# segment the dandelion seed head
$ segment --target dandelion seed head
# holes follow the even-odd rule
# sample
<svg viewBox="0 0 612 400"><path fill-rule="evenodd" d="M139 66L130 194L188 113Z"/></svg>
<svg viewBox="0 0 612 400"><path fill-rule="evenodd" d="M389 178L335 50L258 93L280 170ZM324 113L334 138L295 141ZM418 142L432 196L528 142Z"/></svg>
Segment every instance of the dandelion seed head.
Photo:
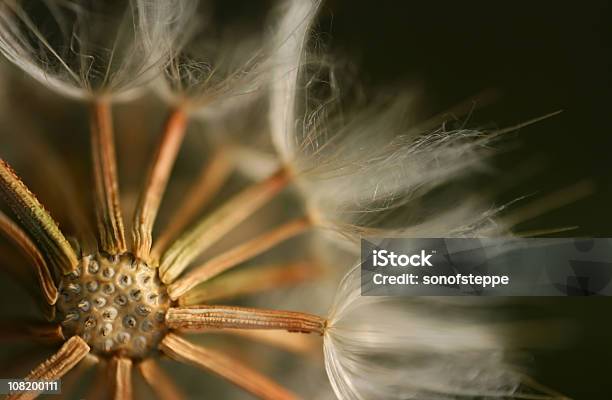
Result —
<svg viewBox="0 0 612 400"><path fill-rule="evenodd" d="M110 258L98 253L96 256L87 256L82 258L77 269L63 278L59 286L60 294L57 305L59 319L66 335L80 335L97 355L107 356L115 354L138 359L151 354L167 331L164 322L164 316L170 304L165 287L157 277L156 270L126 254Z"/></svg>
<svg viewBox="0 0 612 400"><path fill-rule="evenodd" d="M263 329L273 330L265 341L283 348L304 348L303 336L324 342L325 368L334 391L340 399L452 399L472 397L506 397L515 393L520 378L505 364L503 343L493 331L459 313L451 302L442 314L431 313L430 306L400 299L360 297L358 268L349 272L338 289L330 282L345 271L321 265L326 252L302 255L297 235L323 238L328 249L351 249L359 236L488 236L503 229L492 220L498 208L485 206L478 198L441 190L460 181L467 172L486 164L491 138L478 130L421 130L412 119L413 94L401 95L345 111L338 102L340 92L332 64L307 52L310 31L321 0L283 0L270 35L259 32L254 41L215 31L205 18L207 3L188 0L133 0L109 14L96 13L72 0L44 0L37 5L51 14L41 23L38 13L27 13L33 1L8 0L0 5L0 51L17 66L55 91L71 97L93 99L90 137L94 177L94 205L99 253L85 245L89 229L64 232L9 167L0 161L0 189L34 243L7 218L0 218L0 227L31 253L45 297L44 310L57 309L54 331L64 346L53 356L65 361L66 370L48 372L58 379L78 362L71 357L90 351L103 360L114 379L115 398L131 398L131 366L133 362L161 399L176 389L155 364L160 352L170 358L211 372L262 398L295 398L271 379L210 345L197 345L181 337L185 333L210 333L211 329L248 331L250 339ZM128 99L154 80L171 109L138 195L119 183L114 140L111 100ZM244 132L237 144L228 139L203 167L191 189L165 201L170 215L157 219L169 179L184 180L185 164L173 170L175 161L189 145L182 144L187 128L204 121L221 136L235 128ZM214 304L212 300L257 295L262 304L274 303L280 310ZM257 181L226 199L215 198L233 191L233 171ZM128 200L136 200L130 244L122 216ZM310 282L312 286L265 297L260 292ZM336 292L328 318L286 308L324 310ZM296 387L306 387L308 367L299 366ZM277 153L271 156L258 150L271 142ZM256 265L282 254L282 263ZM254 132L272 133L260 144ZM72 244L64 234L84 234ZM191 25L191 17L199 19L204 29ZM83 226L93 225L82 212Z"/></svg>

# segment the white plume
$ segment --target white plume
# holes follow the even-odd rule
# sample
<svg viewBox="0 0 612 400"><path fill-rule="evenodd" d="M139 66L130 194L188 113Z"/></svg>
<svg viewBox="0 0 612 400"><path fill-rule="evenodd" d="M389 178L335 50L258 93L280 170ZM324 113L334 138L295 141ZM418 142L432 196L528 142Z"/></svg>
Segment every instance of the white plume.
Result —
<svg viewBox="0 0 612 400"><path fill-rule="evenodd" d="M509 398L519 389L520 375L512 370L504 361L504 347L496 335L483 325L470 321L469 316L462 307L447 304L442 307L435 307L435 301L428 308L426 303L398 297L376 297L360 296L360 267L355 267L344 278L336 294L324 340L325 363L327 372L337 398L347 400L392 399L420 399Z"/></svg>
<svg viewBox="0 0 612 400"><path fill-rule="evenodd" d="M187 2L180 0L159 1L147 0L131 0L117 10L115 3L99 2L79 2L72 0L5 0L0 5L0 52L8 59L35 79L62 95L75 98L112 95L115 99L127 96L150 81L159 71L159 65L166 62L171 43L177 34L175 21L182 19L188 11Z"/></svg>
<svg viewBox="0 0 612 400"><path fill-rule="evenodd" d="M274 69L274 77L272 82L270 106L269 111L272 139L281 158L285 161L290 157L293 149L293 143L291 139L294 134L295 115L298 78L300 69L304 62L306 45L311 27L321 2L320 0L286 0L283 18L275 38Z"/></svg>
<svg viewBox="0 0 612 400"><path fill-rule="evenodd" d="M365 235L399 236L489 236L503 231L503 227L496 225L493 218L497 208L485 205L478 197L465 195L468 191L462 186L467 173L477 170L486 171L486 159L492 152L490 146L495 137L478 131L465 129L453 130L440 129L432 132L410 132L410 96L399 96L394 100L382 102L354 113L352 117L335 120L317 115L309 116L302 132L294 135L294 150L288 162L294 172L312 214L321 224L353 240Z"/></svg>
<svg viewBox="0 0 612 400"><path fill-rule="evenodd" d="M281 69L288 67L286 57L278 57L286 52L287 42L292 42L307 21L302 21L313 14L320 0L280 0L278 9L271 13L267 10L255 16L245 11L235 13L232 17L221 21L217 20L215 6L209 1L196 1L195 11L186 26L172 58L165 71L165 75L158 88L165 99L171 102L188 108L191 113L204 119L217 118L220 113L226 115L228 110L236 111L262 97L271 82L276 82Z"/></svg>
<svg viewBox="0 0 612 400"><path fill-rule="evenodd" d="M493 153L490 147L495 137L476 130L465 129L449 130L443 127L434 131L422 132L413 128L420 122L414 115L416 95L405 91L392 98L371 101L365 106L340 106L341 95L334 68L308 54L307 48L316 2L290 1L286 21L293 34L277 48L278 69L272 84L269 115L272 142L284 163L293 171L311 214L320 224L355 242L361 235L426 236L432 235L461 236L493 235L504 230L491 219L497 209L474 197L457 201L467 193L463 180L469 171L486 170L486 157Z"/></svg>

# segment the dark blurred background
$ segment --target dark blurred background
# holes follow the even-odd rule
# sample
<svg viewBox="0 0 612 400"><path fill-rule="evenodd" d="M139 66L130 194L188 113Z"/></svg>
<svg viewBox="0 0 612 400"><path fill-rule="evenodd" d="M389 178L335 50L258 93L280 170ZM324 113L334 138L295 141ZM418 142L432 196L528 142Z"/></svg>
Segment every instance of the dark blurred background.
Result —
<svg viewBox="0 0 612 400"><path fill-rule="evenodd" d="M574 183L587 182L591 185L591 194L568 205L547 211L519 226L519 231L540 228L577 227L560 235L612 237L612 124L610 119L612 86L612 5L604 1L576 2L488 2L484 1L456 2L361 1L332 0L325 3L318 27L327 33L323 38L333 52L349 56L366 90L393 92L420 85L422 96L421 112L425 117L436 115L482 92L495 95L477 97L468 116L448 113L448 120L474 127L503 128L560 110L561 114L508 134L510 149L493 160L502 180L512 183L497 195L498 205L521 196L530 196L524 202L546 197L571 198ZM525 317L570 321L569 343L544 351L531 351L533 374L538 380L575 399L603 399L612 397L612 347L611 298L524 299L531 310ZM550 331L551 338L561 333Z"/></svg>

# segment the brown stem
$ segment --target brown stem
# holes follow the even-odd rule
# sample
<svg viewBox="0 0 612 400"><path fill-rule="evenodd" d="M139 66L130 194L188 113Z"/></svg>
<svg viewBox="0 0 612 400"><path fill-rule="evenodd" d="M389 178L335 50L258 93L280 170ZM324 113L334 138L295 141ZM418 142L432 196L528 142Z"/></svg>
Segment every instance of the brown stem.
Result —
<svg viewBox="0 0 612 400"><path fill-rule="evenodd" d="M32 366L40 362L41 354L41 350L39 346L28 346L11 352L9 357L3 355L0 359L0 376L5 377L21 376L24 375L24 371L30 371Z"/></svg>
<svg viewBox="0 0 612 400"><path fill-rule="evenodd" d="M152 244L152 231L159 208L171 171L184 138L187 124L187 115L180 109L176 109L169 117L149 170L145 185L141 194L134 217L133 230L133 245L135 256L148 261Z"/></svg>
<svg viewBox="0 0 612 400"><path fill-rule="evenodd" d="M222 299L231 299L237 297L266 291L287 286L296 285L315 278L321 274L320 268L314 264L302 262L294 262L285 264L253 267L243 270L229 272L197 286L178 299L180 305L184 306L208 303Z"/></svg>
<svg viewBox="0 0 612 400"><path fill-rule="evenodd" d="M76 254L60 230L58 225L21 180L4 160L0 159L0 191L13 211L30 235L38 244L50 265L65 274L73 272L78 263Z"/></svg>
<svg viewBox="0 0 612 400"><path fill-rule="evenodd" d="M529 376L521 373L521 383L525 386L533 389L544 394L545 395L540 397L545 399L547 395L549 399L556 400L571 400L570 398L559 392L542 384ZM517 398L521 398L519 393ZM530 397L525 397L523 398L527 399Z"/></svg>
<svg viewBox="0 0 612 400"><path fill-rule="evenodd" d="M320 355L321 343L319 337L311 335L297 335L291 332L279 330L264 330L242 329L229 329L211 328L204 331L207 333L217 333L230 334L260 343L275 347L282 350L302 355L315 356ZM197 332L203 332L200 328Z"/></svg>
<svg viewBox="0 0 612 400"><path fill-rule="evenodd" d="M99 366L99 358L91 353L89 353L86 357L61 380L61 390L64 397L69 398L73 398L70 396L74 396L74 392L78 389L85 375L90 369ZM91 396L84 399L92 400Z"/></svg>
<svg viewBox="0 0 612 400"><path fill-rule="evenodd" d="M44 323L32 321L5 321L0 323L0 338L2 341L13 340L19 340L32 341L47 344L52 344L62 342L66 339L63 334L61 325L53 323Z"/></svg>
<svg viewBox="0 0 612 400"><path fill-rule="evenodd" d="M169 308L166 314L166 321L169 328L176 329L183 329L194 330L211 328L285 330L292 332L311 333L316 333L323 335L326 325L326 320L318 316L299 312L250 308L243 307L216 305L211 306L202 305L189 307Z"/></svg>
<svg viewBox="0 0 612 400"><path fill-rule="evenodd" d="M28 125L23 131L24 139L27 143L27 148L33 158L39 160L39 165L44 165L44 173L39 173L35 176L37 187L42 191L38 193L40 197L45 199L46 206L52 208L59 219L66 222L69 226L70 231L74 233L81 243L90 243L94 235L89 217L84 207L85 191L79 189L74 179L76 171L71 170L67 160L60 155L43 137L41 133L36 127ZM29 135L26 131L33 131Z"/></svg>
<svg viewBox="0 0 612 400"><path fill-rule="evenodd" d="M31 264L35 267L37 277L41 287L43 296L46 301L49 305L54 305L58 297L58 291L48 267L42 254L36 246L21 228L12 222L5 214L0 211L0 232L13 242L28 259Z"/></svg>
<svg viewBox="0 0 612 400"><path fill-rule="evenodd" d="M100 244L102 250L110 254L120 254L126 251L126 245L123 221L121 212L113 132L111 110L110 104L103 100L98 100L92 106L91 133L92 154L95 185L95 205Z"/></svg>
<svg viewBox="0 0 612 400"><path fill-rule="evenodd" d="M109 378L108 365L105 361L105 363L100 363L95 366L94 376L93 381L88 388L83 398L87 400L107 400L110 396L108 381Z"/></svg>
<svg viewBox="0 0 612 400"><path fill-rule="evenodd" d="M210 162L205 165L196 181L184 197L184 202L178 205L175 212L170 221L155 241L152 252L153 257L157 259L163 254L171 240L175 239L194 219L197 214L215 195L226 181L231 170L231 164L228 159L227 151L221 150L215 154Z"/></svg>
<svg viewBox="0 0 612 400"><path fill-rule="evenodd" d="M54 309L54 305L50 305L44 297L43 291L39 289L39 285L33 283L32 271L23 268L23 264L27 261L18 253L16 248L8 241L0 242L0 265L13 281L13 283L17 284L35 300L36 304L45 315L48 315L48 310Z"/></svg>
<svg viewBox="0 0 612 400"><path fill-rule="evenodd" d="M271 231L261 235L233 249L219 255L211 260L196 268L185 276L168 287L168 293L171 298L175 300L199 284L208 280L249 259L269 249L279 243L303 232L311 226L311 221L305 217L290 221Z"/></svg>
<svg viewBox="0 0 612 400"><path fill-rule="evenodd" d="M73 336L53 355L38 366L24 379L29 380L56 380L62 377L79 363L89 352L90 348L84 340L77 336ZM23 392L7 396L7 399L18 399L22 400L29 399L33 399L37 397L39 393L29 392Z"/></svg>
<svg viewBox="0 0 612 400"><path fill-rule="evenodd" d="M227 356L217 352L198 346L194 345L175 334L170 333L164 338L160 344L160 350L173 359L177 361L195 366L213 373L229 381L256 396L262 399L277 400L285 400L296 399L296 396L273 381L254 370Z"/></svg>
<svg viewBox="0 0 612 400"><path fill-rule="evenodd" d="M112 398L116 400L128 400L132 399L132 376L131 378L132 363L131 359L116 356L112 358L109 364L109 369L110 379Z"/></svg>
<svg viewBox="0 0 612 400"><path fill-rule="evenodd" d="M137 365L141 374L160 400L181 400L185 398L181 391L170 377L166 374L155 360L151 358L148 358Z"/></svg>
<svg viewBox="0 0 612 400"><path fill-rule="evenodd" d="M591 194L594 189L592 184L588 181L582 181L542 197L538 199L534 199L524 206L520 207L513 207L512 211L500 219L506 226L515 226L525 221L528 221L543 214L575 202Z"/></svg>
<svg viewBox="0 0 612 400"><path fill-rule="evenodd" d="M282 168L270 177L248 188L232 198L209 216L202 219L191 229L178 238L164 254L161 259L160 270L162 281L167 284L173 282L195 258L278 193L290 181L290 176L287 170Z"/></svg>

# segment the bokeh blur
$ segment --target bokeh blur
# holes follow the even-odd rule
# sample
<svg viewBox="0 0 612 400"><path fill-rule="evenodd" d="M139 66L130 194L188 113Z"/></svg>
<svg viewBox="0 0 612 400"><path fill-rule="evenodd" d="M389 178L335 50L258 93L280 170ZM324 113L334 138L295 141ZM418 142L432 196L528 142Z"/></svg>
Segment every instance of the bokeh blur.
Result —
<svg viewBox="0 0 612 400"><path fill-rule="evenodd" d="M610 32L612 5L608 1L574 2L495 2L479 1L461 2L439 1L418 2L333 0L327 3L320 27L329 31L334 50L352 56L361 77L369 86L392 92L403 84L421 86L423 116L433 116L480 94L486 94L474 101L471 114L456 116L448 112L446 122L502 129L562 109L561 114L508 134L512 149L500 155L493 160L503 180L511 183L497 198L499 205L522 196L535 196L556 193L560 196L578 182L589 181L594 186L591 194L566 206L550 210L518 226L518 231L547 228L577 227L557 235L609 237L612 233L612 156L612 121L609 116L612 96L612 36ZM612 324L607 316L612 308L612 298L566 298L544 299L524 299L524 307L517 307L516 312L525 319L567 320L572 328L542 328L544 335L554 338L564 329L570 337L564 344L531 354L535 376L542 382L575 399L602 399L611 397L612 385L608 372L612 367Z"/></svg>

